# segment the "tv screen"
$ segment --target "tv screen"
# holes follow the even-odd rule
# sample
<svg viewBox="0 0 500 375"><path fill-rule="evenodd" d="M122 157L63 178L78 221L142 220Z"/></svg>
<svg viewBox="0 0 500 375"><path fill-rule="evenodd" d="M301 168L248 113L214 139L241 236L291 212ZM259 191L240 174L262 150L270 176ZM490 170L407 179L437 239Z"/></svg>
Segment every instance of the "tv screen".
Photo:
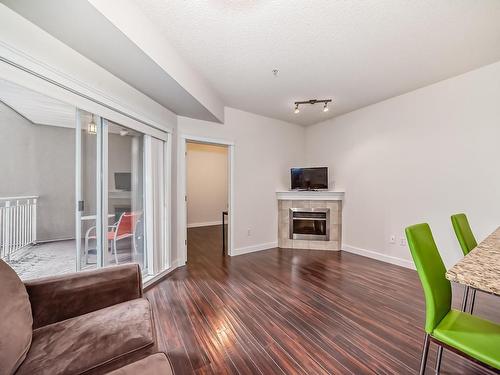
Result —
<svg viewBox="0 0 500 375"><path fill-rule="evenodd" d="M291 190L320 190L328 189L328 167L316 167L314 168L291 168Z"/></svg>
<svg viewBox="0 0 500 375"><path fill-rule="evenodd" d="M129 191L131 191L131 173L114 173L115 187L116 190Z"/></svg>

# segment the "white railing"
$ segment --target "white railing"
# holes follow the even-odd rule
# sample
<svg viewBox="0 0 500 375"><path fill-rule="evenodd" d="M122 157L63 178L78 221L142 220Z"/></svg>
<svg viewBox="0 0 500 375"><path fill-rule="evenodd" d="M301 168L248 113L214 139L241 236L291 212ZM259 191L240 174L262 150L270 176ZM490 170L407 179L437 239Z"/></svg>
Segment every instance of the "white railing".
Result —
<svg viewBox="0 0 500 375"><path fill-rule="evenodd" d="M37 202L38 196L21 196L17 197L0 197L0 257L9 260L12 253L26 246L36 242L36 218Z"/></svg>

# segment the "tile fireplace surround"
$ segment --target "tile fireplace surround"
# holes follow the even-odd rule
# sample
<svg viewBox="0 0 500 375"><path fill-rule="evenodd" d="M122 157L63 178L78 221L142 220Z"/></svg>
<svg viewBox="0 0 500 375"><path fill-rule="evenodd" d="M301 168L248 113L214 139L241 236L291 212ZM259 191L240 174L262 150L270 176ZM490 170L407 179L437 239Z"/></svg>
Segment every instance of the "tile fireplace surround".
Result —
<svg viewBox="0 0 500 375"><path fill-rule="evenodd" d="M281 248L288 248L339 251L341 246L342 220L342 203L344 196L344 192L338 191L281 191L276 193L278 201L278 246ZM329 241L294 239L290 238L290 208L319 209L329 209Z"/></svg>

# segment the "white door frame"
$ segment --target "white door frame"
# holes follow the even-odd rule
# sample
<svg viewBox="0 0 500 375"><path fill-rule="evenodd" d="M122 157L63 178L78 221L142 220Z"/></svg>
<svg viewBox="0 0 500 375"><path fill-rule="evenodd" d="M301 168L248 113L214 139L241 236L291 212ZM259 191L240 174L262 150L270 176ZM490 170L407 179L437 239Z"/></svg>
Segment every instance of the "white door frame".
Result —
<svg viewBox="0 0 500 375"><path fill-rule="evenodd" d="M76 267L75 271L81 271L81 244L82 240L81 235L82 234L81 227L81 219L82 213L80 203L82 200L82 183L81 146L81 118L80 109L75 107L75 228L76 250Z"/></svg>
<svg viewBox="0 0 500 375"><path fill-rule="evenodd" d="M180 254L181 264L185 264L187 260L187 182L187 164L186 162L187 142L195 142L207 144L227 146L228 150L228 180L229 184L228 193L228 243L227 254L231 257L234 249L234 146L234 142L225 140L182 134L179 136L178 149L178 160L179 170L178 175L179 181L177 198L178 216L178 249L181 249Z"/></svg>

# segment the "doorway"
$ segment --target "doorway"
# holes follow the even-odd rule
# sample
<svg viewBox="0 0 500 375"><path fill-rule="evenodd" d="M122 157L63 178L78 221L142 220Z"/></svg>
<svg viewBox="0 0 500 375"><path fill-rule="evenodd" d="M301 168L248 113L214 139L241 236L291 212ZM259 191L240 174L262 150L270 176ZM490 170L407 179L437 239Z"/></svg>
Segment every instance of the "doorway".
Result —
<svg viewBox="0 0 500 375"><path fill-rule="evenodd" d="M206 258L217 261L228 255L231 255L233 232L232 177L234 145L230 142L193 137L182 137L180 159L184 173L181 174L182 198L185 204L185 209L181 210L180 225L180 230L183 235L180 239L184 241L184 261L194 262Z"/></svg>

